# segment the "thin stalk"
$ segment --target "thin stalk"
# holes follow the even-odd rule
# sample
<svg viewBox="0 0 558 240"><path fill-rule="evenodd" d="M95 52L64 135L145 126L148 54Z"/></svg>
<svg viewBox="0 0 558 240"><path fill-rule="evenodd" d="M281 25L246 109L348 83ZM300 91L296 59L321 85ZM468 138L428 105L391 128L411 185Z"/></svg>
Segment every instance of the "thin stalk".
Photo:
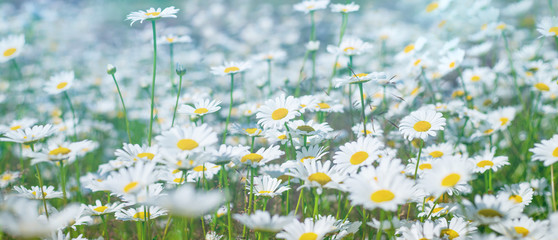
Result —
<svg viewBox="0 0 558 240"><path fill-rule="evenodd" d="M170 63L170 69L171 83L173 87L174 91L177 91L176 85L174 81L174 76L175 72L174 67L174 43L170 43L169 45Z"/></svg>
<svg viewBox="0 0 558 240"><path fill-rule="evenodd" d="M37 164L35 164L37 176L39 182L39 186L41 190L42 199L45 212L48 221L49 217L49 213L48 213L46 201L44 191L45 191L43 185L42 177L41 176L40 171Z"/></svg>
<svg viewBox="0 0 558 240"><path fill-rule="evenodd" d="M179 77L179 83L177 95L174 109L172 121L171 126L172 128L174 125L174 123L177 109L179 98L181 93L182 79L183 78L181 74Z"/></svg>
<svg viewBox="0 0 558 240"><path fill-rule="evenodd" d="M60 166L60 175L62 187L63 197L63 204L66 205L67 203L66 183L66 173L63 161L62 159L60 162L59 160Z"/></svg>
<svg viewBox="0 0 558 240"><path fill-rule="evenodd" d="M72 140L77 141L77 133L76 126L77 124L75 112L73 105L67 92L68 91L64 91L64 95L67 102L69 106L72 113L73 121L74 139Z"/></svg>
<svg viewBox="0 0 558 240"><path fill-rule="evenodd" d="M233 103L233 92L234 78L234 74L230 74L231 78L230 91L230 99L229 110L225 125L225 128L222 140L222 144L224 144L225 143L229 124L232 111Z"/></svg>
<svg viewBox="0 0 558 240"><path fill-rule="evenodd" d="M551 184L552 200L552 204L553 210L555 213L557 209L556 204L556 199L554 177L553 163L550 167L550 173L551 177L550 178Z"/></svg>
<svg viewBox="0 0 558 240"><path fill-rule="evenodd" d="M381 238L381 234L383 225L383 221L385 216L383 215L385 214L383 210L380 210L380 225L378 229L377 230L376 240L380 240Z"/></svg>
<svg viewBox="0 0 558 240"><path fill-rule="evenodd" d="M112 77L117 89L121 102L123 109L126 126L126 129L128 137L130 143L133 144L130 131L129 125L129 121L127 117L127 112L122 94L114 74L111 74Z"/></svg>
<svg viewBox="0 0 558 240"><path fill-rule="evenodd" d="M314 193L314 204L313 217L315 221L318 214L319 195L317 192L317 190L315 190Z"/></svg>
<svg viewBox="0 0 558 240"><path fill-rule="evenodd" d="M364 132L364 137L366 137L367 136L366 123L365 106L363 90L363 84L364 83L360 82L358 84L360 92L361 102L361 109L362 117Z"/></svg>
<svg viewBox="0 0 558 240"><path fill-rule="evenodd" d="M348 14L346 13L342 13L342 22L340 30L339 38L337 46L339 47L341 43L344 36L345 31L347 26L348 20ZM335 61L333 67L332 73L328 79L329 83L327 94L329 94L333 86L333 78L336 74L337 72L337 62L339 58L339 56L336 56Z"/></svg>
<svg viewBox="0 0 558 240"><path fill-rule="evenodd" d="M23 75L20 68L19 67L15 59L12 59L12 63L14 67L15 68L19 78L19 80L23 80Z"/></svg>
<svg viewBox="0 0 558 240"><path fill-rule="evenodd" d="M302 188L300 192L300 193L297 203L294 214L295 215L297 214L299 207L300 204L303 198L303 192L304 188Z"/></svg>
<svg viewBox="0 0 558 240"><path fill-rule="evenodd" d="M415 170L414 177L415 181L417 179L417 175L420 161L422 150L424 144L424 140L421 139L421 143L420 145L419 152L417 160Z"/></svg>
<svg viewBox="0 0 558 240"><path fill-rule="evenodd" d="M268 96L271 96L273 91L272 92L271 82L272 70L272 66L271 59L268 59L267 62L268 71L267 72L267 81L266 85L267 85L269 91ZM263 91L262 92L263 94Z"/></svg>
<svg viewBox="0 0 558 240"><path fill-rule="evenodd" d="M167 231L168 233L168 228L170 224L171 220L171 214L169 214L167 220L164 231L162 239L164 239L162 240L166 239Z"/></svg>
<svg viewBox="0 0 558 240"><path fill-rule="evenodd" d="M153 122L154 116L153 118L154 108L154 99L155 91L156 71L157 52L156 35L156 29L155 20L152 20L153 44L154 55L153 56L153 74L152 78L151 97L150 118L148 137L148 146L151 146L152 136Z"/></svg>

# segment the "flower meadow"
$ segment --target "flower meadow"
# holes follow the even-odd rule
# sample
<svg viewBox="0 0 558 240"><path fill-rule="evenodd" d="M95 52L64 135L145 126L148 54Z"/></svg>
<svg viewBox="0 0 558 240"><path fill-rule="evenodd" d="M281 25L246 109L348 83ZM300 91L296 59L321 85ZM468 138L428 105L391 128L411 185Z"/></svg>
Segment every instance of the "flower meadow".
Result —
<svg viewBox="0 0 558 240"><path fill-rule="evenodd" d="M313 0L265 1L250 0L180 1L36 1L0 2L0 110L0 239L285 239L289 240L380 239L430 240L435 239L558 239L558 222L555 168L558 156L558 3L552 0L423 0L375 1Z"/></svg>

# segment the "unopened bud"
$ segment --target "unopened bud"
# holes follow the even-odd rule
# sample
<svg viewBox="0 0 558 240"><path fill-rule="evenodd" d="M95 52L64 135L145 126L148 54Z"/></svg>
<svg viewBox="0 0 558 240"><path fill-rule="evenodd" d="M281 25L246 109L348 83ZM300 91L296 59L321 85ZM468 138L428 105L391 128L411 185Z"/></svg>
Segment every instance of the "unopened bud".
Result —
<svg viewBox="0 0 558 240"><path fill-rule="evenodd" d="M181 76L185 75L187 71L186 70L181 64L177 63L176 66L176 73L180 76Z"/></svg>
<svg viewBox="0 0 558 240"><path fill-rule="evenodd" d="M116 67L111 64L108 64L107 67L107 73L110 75L112 75L116 73Z"/></svg>

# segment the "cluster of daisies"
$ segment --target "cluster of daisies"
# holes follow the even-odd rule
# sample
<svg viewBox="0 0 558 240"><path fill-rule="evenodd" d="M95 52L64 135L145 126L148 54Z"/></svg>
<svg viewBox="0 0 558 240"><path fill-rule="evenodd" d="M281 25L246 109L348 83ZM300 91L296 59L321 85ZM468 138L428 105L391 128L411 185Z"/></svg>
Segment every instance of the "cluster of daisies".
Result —
<svg viewBox="0 0 558 240"><path fill-rule="evenodd" d="M0 104L3 114L0 125L0 238L49 239L258 239L316 240L327 239L453 239L556 239L558 226L555 166L558 161L558 11L551 1L520 0L513 3L495 0L476 1L426 0L379 4L323 0L303 0L293 5L242 0L216 2L195 0L177 7L155 8L128 13L129 27L108 13L104 21L90 22L98 17L96 4L82 6L60 1L0 5L0 12L19 12L0 25ZM90 34L110 25L120 33L108 39ZM51 5L68 10L69 15L45 13ZM60 38L67 30L83 33L83 37ZM107 2L127 13L129 7ZM52 27L63 21L62 29Z"/></svg>

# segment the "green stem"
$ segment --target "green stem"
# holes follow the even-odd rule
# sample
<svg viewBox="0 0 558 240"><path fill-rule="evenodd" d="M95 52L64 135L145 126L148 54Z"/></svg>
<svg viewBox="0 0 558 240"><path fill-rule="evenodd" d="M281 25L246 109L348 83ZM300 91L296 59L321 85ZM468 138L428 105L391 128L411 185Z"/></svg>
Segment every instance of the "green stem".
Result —
<svg viewBox="0 0 558 240"><path fill-rule="evenodd" d="M365 106L363 90L363 84L364 83L360 82L358 84L360 92L361 102L362 122L363 121L364 134L365 138L367 136L366 123Z"/></svg>
<svg viewBox="0 0 558 240"><path fill-rule="evenodd" d="M63 196L63 204L66 205L67 203L66 183L66 173L63 160L61 160L60 162L59 160L60 166L60 175L62 188Z"/></svg>
<svg viewBox="0 0 558 240"><path fill-rule="evenodd" d="M177 109L179 98L181 93L182 79L182 75L180 75L179 78L179 82L178 91L175 104L173 115L171 126L172 128L174 125L174 123Z"/></svg>
<svg viewBox="0 0 558 240"><path fill-rule="evenodd" d="M313 217L315 221L318 214L319 195L317 192L317 190L315 190L314 193L314 206Z"/></svg>
<svg viewBox="0 0 558 240"><path fill-rule="evenodd" d="M174 91L178 90L177 89L176 85L174 81L174 76L175 72L174 67L174 43L170 43L169 45L170 63L170 69L171 83Z"/></svg>
<svg viewBox="0 0 558 240"><path fill-rule="evenodd" d="M23 75L20 68L19 67L15 59L12 59L12 63L18 74L19 80L22 81L23 79Z"/></svg>
<svg viewBox="0 0 558 240"><path fill-rule="evenodd" d="M171 214L169 214L167 220L164 231L162 239L164 239L162 240L166 239L167 231L168 233L168 228L170 224L171 220Z"/></svg>
<svg viewBox="0 0 558 240"><path fill-rule="evenodd" d="M64 91L64 93L65 99L66 99L72 113L73 121L74 138L73 141L77 141L77 133L76 126L77 124L75 112L73 105L67 92L68 91Z"/></svg>
<svg viewBox="0 0 558 240"><path fill-rule="evenodd" d="M295 210L294 215L296 215L298 211L300 203L301 203L303 196L303 192L304 188L302 188L300 192L300 193L297 203Z"/></svg>
<svg viewBox="0 0 558 240"><path fill-rule="evenodd" d="M225 128L222 140L223 145L225 143L229 124L233 106L233 92L234 78L234 74L230 74L231 78L230 91L230 99L229 110L225 125Z"/></svg>
<svg viewBox="0 0 558 240"><path fill-rule="evenodd" d="M156 79L156 63L157 59L156 30L155 20L152 20L153 43L153 48L154 52L153 59L153 73L152 80L151 97L150 118L148 137L148 146L151 146L152 136L154 108L155 83Z"/></svg>
<svg viewBox="0 0 558 240"><path fill-rule="evenodd" d="M557 209L556 204L555 184L554 181L555 181L554 176L553 164L554 165L553 163L550 167L550 178L551 186L552 200L552 204L553 210L555 213Z"/></svg>
<svg viewBox="0 0 558 240"><path fill-rule="evenodd" d="M49 215L46 202L44 191L43 183L39 168L38 169L38 164L35 164L37 175L38 180L39 182L39 186L41 190L42 199L45 212L48 221L49 218Z"/></svg>
<svg viewBox="0 0 558 240"><path fill-rule="evenodd" d="M133 144L130 131L128 118L127 117L127 110L125 106L124 100L120 90L119 86L115 77L115 74L111 74L112 77L117 89L121 102L123 109L125 121L128 138L130 143Z"/></svg>
<svg viewBox="0 0 558 240"><path fill-rule="evenodd" d="M517 80L517 73L514 66L513 61L512 55L509 46L508 40L504 32L502 32L503 39L504 41L507 54L508 55L509 65L511 69L511 74L513 78L514 81L513 81L517 96L518 96L521 103L525 110L526 106L526 105L520 90L519 87Z"/></svg>
<svg viewBox="0 0 558 240"><path fill-rule="evenodd" d="M422 150L424 144L424 140L421 139L420 142L421 142L420 145L418 157L416 163L415 171L414 176L415 181L417 179L417 175L420 161Z"/></svg>
<svg viewBox="0 0 558 240"><path fill-rule="evenodd" d="M271 80L272 72L272 64L270 59L268 59L267 62L268 72L267 81L266 85L267 84L269 91L268 96L271 96L272 94ZM263 94L263 91L262 92Z"/></svg>
<svg viewBox="0 0 558 240"><path fill-rule="evenodd" d="M376 240L380 240L381 238L381 234L383 225L383 221L385 216L384 216L385 214L383 210L380 210L380 225L378 229L377 228Z"/></svg>

